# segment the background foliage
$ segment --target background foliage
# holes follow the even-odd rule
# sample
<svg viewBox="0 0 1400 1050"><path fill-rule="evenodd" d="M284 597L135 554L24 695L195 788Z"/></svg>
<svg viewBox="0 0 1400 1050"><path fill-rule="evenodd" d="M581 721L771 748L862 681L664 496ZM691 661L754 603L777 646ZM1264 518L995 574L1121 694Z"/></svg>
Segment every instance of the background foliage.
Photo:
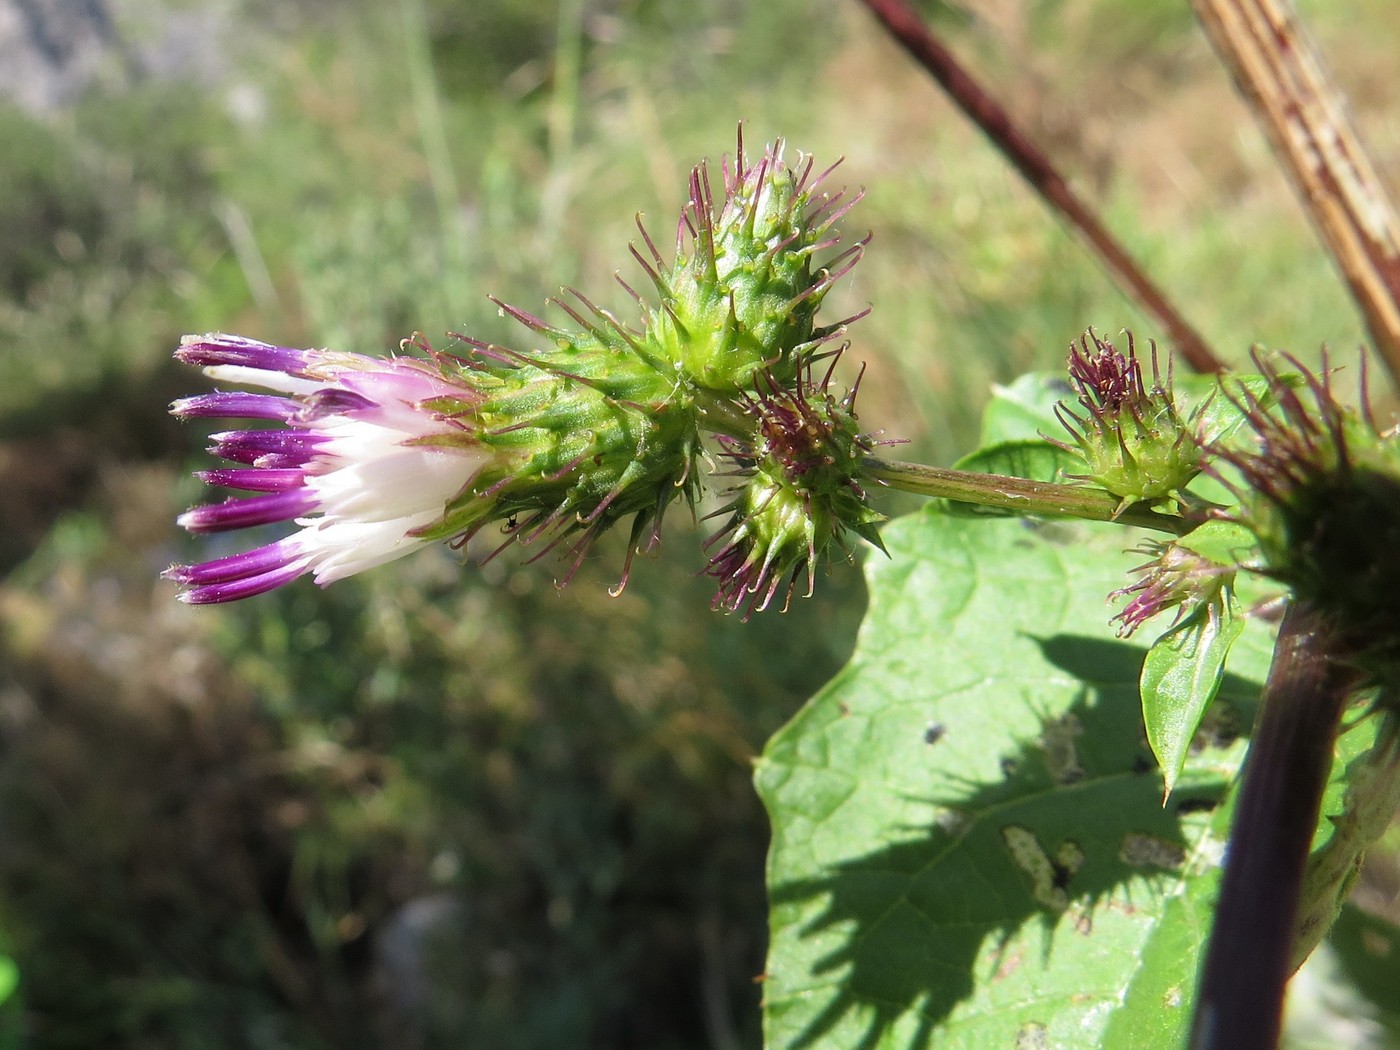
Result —
<svg viewBox="0 0 1400 1050"><path fill-rule="evenodd" d="M186 610L154 574L189 553L170 521L198 492L187 477L207 434L166 418L166 402L201 383L167 356L183 332L223 329L290 344L383 350L414 329L514 337L486 294L534 309L561 283L625 310L607 275L624 265L635 211L665 237L693 161L729 149L740 118L751 143L778 135L824 159L844 154L843 179L868 191L851 223L876 239L832 316L876 303L856 332L855 358L869 360L862 417L911 442L907 457L949 463L972 446L988 384L1059 363L1065 342L1087 324L1150 330L976 136L853 8L786 0L675 4L659 0L271 4L50 5L107 14L55 55L96 55L70 89L44 101L13 81L0 111L0 800L0 945L22 977L0 1023L36 1047L416 1046L756 1047L766 911L761 873L769 834L750 780L752 756L849 654L865 598L855 570L836 565L811 602L743 624L710 614L694 534L679 522L621 600L605 597L622 561L615 544L557 595L549 563L462 569L443 551L321 591L306 585L232 609ZM1222 351L1238 360L1253 340L1301 351L1356 345L1362 331L1185 10L1176 0L1057 0L929 7L960 49L984 69ZM1300 4L1335 62L1385 170L1400 170L1393 61L1399 42L1387 0L1334 4ZM1396 1012L1343 950L1325 987L1374 996L1381 1019ZM1381 856L1362 883L1377 911L1400 880L1393 857ZM1355 912L1337 935L1373 952L1386 928Z"/></svg>

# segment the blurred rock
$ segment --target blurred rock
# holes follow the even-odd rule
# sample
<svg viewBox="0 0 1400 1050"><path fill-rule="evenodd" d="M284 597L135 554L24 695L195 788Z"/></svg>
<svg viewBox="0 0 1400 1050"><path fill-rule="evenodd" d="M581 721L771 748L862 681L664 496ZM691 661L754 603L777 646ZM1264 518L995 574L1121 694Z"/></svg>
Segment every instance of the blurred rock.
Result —
<svg viewBox="0 0 1400 1050"><path fill-rule="evenodd" d="M462 980L470 969L466 956L470 948L465 903L456 895L443 892L418 897L401 906L389 917L376 941L375 981L382 1000L385 1023L383 1045L394 1050L409 1050L438 1045L441 1039L461 1035L464 1003L470 995Z"/></svg>
<svg viewBox="0 0 1400 1050"><path fill-rule="evenodd" d="M0 0L0 94L31 114L49 113L70 104L112 64L117 52L117 35L105 0Z"/></svg>
<svg viewBox="0 0 1400 1050"><path fill-rule="evenodd" d="M147 78L190 80L207 85L219 81L229 69L226 45L234 20L234 0L210 0L192 5L148 0L0 0L0 96L34 116L48 115L73 105L88 89L120 90Z"/></svg>

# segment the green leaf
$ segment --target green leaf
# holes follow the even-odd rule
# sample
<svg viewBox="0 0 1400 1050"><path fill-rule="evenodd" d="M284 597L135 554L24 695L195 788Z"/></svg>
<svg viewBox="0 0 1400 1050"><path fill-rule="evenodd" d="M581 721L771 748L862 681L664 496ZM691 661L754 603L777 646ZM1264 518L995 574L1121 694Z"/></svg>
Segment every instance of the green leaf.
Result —
<svg viewBox="0 0 1400 1050"><path fill-rule="evenodd" d="M1083 461L1071 453L1042 439L1023 439L1003 442L979 449L956 462L953 468L966 471L1016 477L1045 482L1064 483L1068 473L1083 469ZM939 507L947 513L977 517L1020 517L1017 511L949 500L939 500Z"/></svg>
<svg viewBox="0 0 1400 1050"><path fill-rule="evenodd" d="M1170 795L1186 760L1188 750L1205 713L1215 697L1223 676L1226 657L1244 627L1234 595L1227 590L1223 609L1213 604L1201 605L1182 622L1158 638L1144 660L1140 682L1143 715L1148 741L1164 774L1164 797Z"/></svg>
<svg viewBox="0 0 1400 1050"><path fill-rule="evenodd" d="M1238 674L1264 674L1269 646L1242 640L1212 715L1218 727L1186 762L1170 807L1162 807L1162 780L1144 744L1137 685L1144 649L1112 636L1103 600L1132 563L1116 528L970 521L924 512L892 523L884 533L892 558L868 562L871 604L852 662L770 741L757 767L757 784L775 828L770 860L771 944L764 989L766 1045L772 1050L812 1047L975 1048L1027 1045L1102 1047L1177 1045L1189 1016L1196 964L1206 933L1228 815L1219 805L1244 752L1235 727L1250 725L1257 685Z"/></svg>
<svg viewBox="0 0 1400 1050"><path fill-rule="evenodd" d="M979 444L985 447L1011 441L1043 440L1042 435L1061 436L1063 429L1054 412L1055 404L1073 394L1064 373L1030 373L1019 377L1009 385L993 387L991 397L984 411Z"/></svg>
<svg viewBox="0 0 1400 1050"><path fill-rule="evenodd" d="M1201 525L1175 541L1177 545L1193 552L1222 567L1230 568L1251 562L1256 543L1253 533L1243 526L1231 521L1213 520Z"/></svg>
<svg viewBox="0 0 1400 1050"><path fill-rule="evenodd" d="M1268 380L1258 375L1230 375L1220 376L1187 376L1174 381L1175 400L1183 416L1194 421L1201 444L1218 443L1233 435L1247 420L1238 404L1248 404L1247 395L1265 406L1275 402Z"/></svg>
<svg viewBox="0 0 1400 1050"><path fill-rule="evenodd" d="M1003 442L981 448L957 461L953 468L974 472L1005 475L1047 482L1063 483L1066 479L1066 472L1083 467L1083 462L1078 456L1045 440L1035 439L1023 439Z"/></svg>

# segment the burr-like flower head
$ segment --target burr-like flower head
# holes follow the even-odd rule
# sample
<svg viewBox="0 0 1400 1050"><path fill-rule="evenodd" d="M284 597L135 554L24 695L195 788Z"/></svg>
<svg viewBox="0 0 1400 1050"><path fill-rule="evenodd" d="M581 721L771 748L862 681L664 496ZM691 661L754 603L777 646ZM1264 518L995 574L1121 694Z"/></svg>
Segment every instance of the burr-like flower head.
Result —
<svg viewBox="0 0 1400 1050"><path fill-rule="evenodd" d="M745 157L741 136L734 160L723 164L724 196L716 200L705 163L692 170L689 196L678 227L675 263L668 267L645 230L641 230L647 253L632 249L661 296L660 308L646 306L648 342L701 389L727 394L753 390L756 375L763 370L784 386L799 383L804 364L821 344L839 336L854 316L821 329L814 324L817 311L828 290L854 267L863 253L864 240L821 262L816 257L840 243L836 224L861 197L841 190L828 195L822 188L834 167L815 175L812 158L799 156L796 168L786 167L782 142L770 144L755 163Z"/></svg>
<svg viewBox="0 0 1400 1050"><path fill-rule="evenodd" d="M849 530L880 547L877 525L885 519L868 505L866 493L859 481L863 457L871 451L875 440L860 433L854 410L856 387L839 399L828 391L830 373L819 383L812 383L808 370L799 386L788 388L767 377L762 391L746 400L755 427L751 439L721 438L725 456L737 466L734 473L745 480L734 491L734 500L717 514L729 514L726 524L706 545L719 547L704 571L720 581L714 605L732 612L743 607L747 615L767 608L786 580L785 609L800 576L805 573L807 597L813 592L817 559L833 542L849 552L845 535Z"/></svg>
<svg viewBox="0 0 1400 1050"><path fill-rule="evenodd" d="M566 537L576 536L568 551L574 559L562 582L569 580L595 538L625 517L633 518L628 563L618 589L625 585L633 552L655 548L664 512L677 497L693 503L700 491L695 462L699 449L698 411L690 388L674 370L643 351L634 333L574 292L583 312L564 301L555 301L582 329L573 331L556 328L516 308L503 306L507 313L549 340L548 348L530 355L458 335L471 350L461 361L482 399L475 413L483 444L497 455L476 477L472 490L491 507L485 518L470 503L448 514L448 531L473 532L489 517L505 521L506 545L548 540L540 556Z"/></svg>
<svg viewBox="0 0 1400 1050"><path fill-rule="evenodd" d="M1342 405L1333 394L1329 370L1314 375L1289 356L1282 358L1297 371L1282 372L1275 361L1255 355L1260 374L1268 381L1267 399L1244 389L1232 393L1256 437L1252 449L1227 444L1213 449L1225 463L1220 473L1241 497L1240 523L1255 534L1266 573L1288 584L1296 595L1324 612L1352 660L1393 687L1400 683L1400 547L1400 441L1394 428L1380 429L1363 397L1360 412Z"/></svg>
<svg viewBox="0 0 1400 1050"><path fill-rule="evenodd" d="M1061 403L1055 411L1073 439L1073 445L1056 443L1082 457L1087 469L1080 477L1122 498L1125 504L1157 500L1176 494L1201 471L1202 457L1189 420L1184 420L1174 403L1170 373L1164 378L1159 371L1155 343L1152 348L1152 386L1147 386L1131 334L1126 355L1090 330L1076 344L1070 344L1069 377L1077 397L1077 410Z"/></svg>

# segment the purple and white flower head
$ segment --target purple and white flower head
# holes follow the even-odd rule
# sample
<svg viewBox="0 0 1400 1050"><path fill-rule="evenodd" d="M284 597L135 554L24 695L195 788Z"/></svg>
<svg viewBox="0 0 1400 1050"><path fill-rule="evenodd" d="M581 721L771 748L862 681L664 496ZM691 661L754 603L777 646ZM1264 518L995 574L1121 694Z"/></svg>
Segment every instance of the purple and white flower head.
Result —
<svg viewBox="0 0 1400 1050"><path fill-rule="evenodd" d="M268 545L199 564L173 566L163 575L185 586L180 600L194 604L226 602L266 592L307 573L323 585L393 560L433 542L448 505L491 457L472 433L469 412L481 395L427 361L409 357L375 358L343 352L283 348L240 337L214 334L185 337L175 356L217 380L262 388L270 393L216 392L178 400L171 409L180 418L229 417L276 423L280 426L215 433L210 451L234 465L197 474L209 484L254 493L190 509L177 520L192 533L211 533L290 520L297 531Z"/></svg>

